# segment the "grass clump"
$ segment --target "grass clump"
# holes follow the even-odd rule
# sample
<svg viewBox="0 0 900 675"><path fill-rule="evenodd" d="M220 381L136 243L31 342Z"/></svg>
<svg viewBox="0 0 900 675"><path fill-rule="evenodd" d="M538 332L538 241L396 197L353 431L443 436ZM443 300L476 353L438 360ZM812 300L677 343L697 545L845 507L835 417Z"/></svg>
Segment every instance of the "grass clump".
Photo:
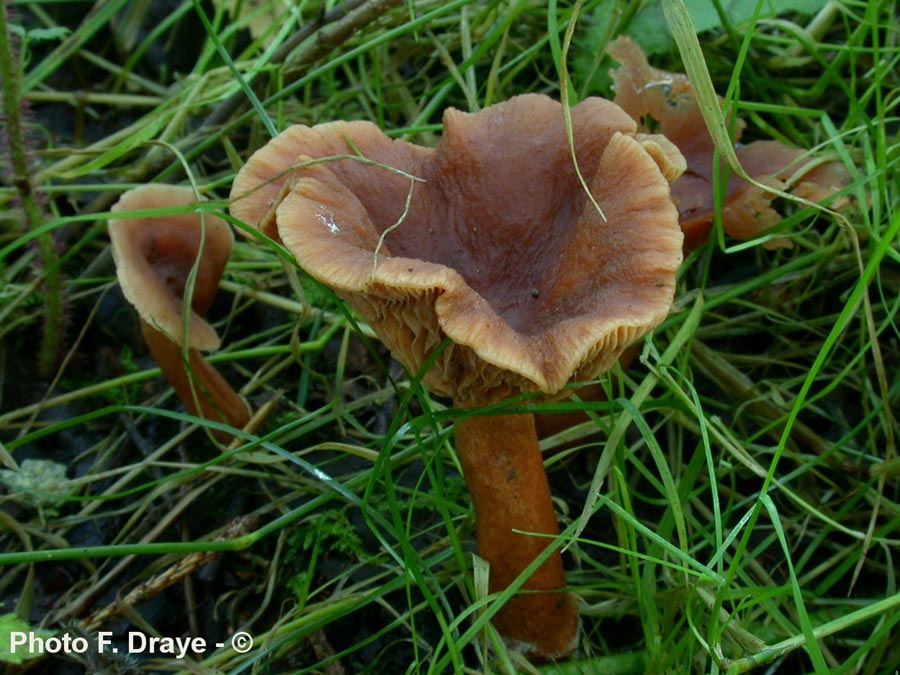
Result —
<svg viewBox="0 0 900 675"><path fill-rule="evenodd" d="M129 3L17 3L6 36L28 35L19 93L3 100L22 111L29 155L29 182L43 210L39 223L13 224L21 196L15 166L4 174L0 240L0 461L4 466L0 499L0 612L7 625L93 636L109 630L120 647L130 630L167 637L198 636L215 646L180 661L168 655L125 662L97 652L29 659L32 670L54 672L64 658L86 668L178 672L364 673L527 672L891 673L900 667L898 452L900 232L900 45L895 4L885 0L795 3L774 14L768 2L692 16L703 28L698 53L661 24L664 9L683 19L681 3L584 2L351 0L345 3ZM777 250L715 236L684 261L676 310L643 346L637 363L604 382L607 400L533 404L538 413L586 412L588 420L544 439L550 478L563 521L569 584L582 600L583 637L572 661L547 667L526 664L491 632L473 545L472 519L452 445L453 417L412 380L330 294L304 278L276 248L241 238L211 315L225 347L211 358L257 409L271 405L269 417L225 448L182 409L144 350L135 322L116 285L105 229L110 206L124 189L148 181L189 182L209 198L203 208L225 215L230 182L251 151L290 123L369 118L393 136L433 145L445 106L475 110L524 91L558 95L566 77L570 104L587 95L611 95L603 47L620 32L640 37L653 27L652 61L662 68L702 70L730 108L749 122L745 139L774 138L837 159L852 175L839 216L786 200L780 230L794 246ZM9 476L37 458L66 468L64 487L54 483L52 509L38 509ZM50 294L65 297L60 357L48 375L36 350ZM53 239L58 260L35 273L38 237ZM228 641L237 630L253 635L254 647L243 653Z"/></svg>

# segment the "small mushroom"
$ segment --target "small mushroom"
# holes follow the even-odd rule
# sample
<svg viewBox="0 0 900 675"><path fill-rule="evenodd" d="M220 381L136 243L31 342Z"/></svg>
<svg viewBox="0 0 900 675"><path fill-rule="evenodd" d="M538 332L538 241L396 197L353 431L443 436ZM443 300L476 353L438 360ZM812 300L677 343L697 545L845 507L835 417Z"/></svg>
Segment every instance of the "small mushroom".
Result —
<svg viewBox="0 0 900 675"><path fill-rule="evenodd" d="M213 302L233 245L233 232L223 220L209 214L190 212L165 215L134 215L110 219L108 228L119 281L125 298L138 310L143 336L157 364L191 414L242 428L250 418L247 405L215 368L204 359L200 352L219 349L220 340L213 327L202 318ZM110 210L117 213L186 206L195 203L194 191L187 187L157 184L150 184L126 191ZM190 276L196 268L190 299L191 310L185 326L184 303ZM216 435L222 442L230 440L231 434L217 431Z"/></svg>
<svg viewBox="0 0 900 675"><path fill-rule="evenodd" d="M594 378L609 368L625 348L659 323L670 310L682 253L682 236L666 178L683 170L683 161L673 146L657 136L637 135L635 122L610 101L593 98L571 108L574 149L595 205L574 170L561 104L541 95L523 95L473 114L447 109L442 140L434 149L390 139L368 122L334 122L313 127L293 126L255 153L237 176L232 191L232 214L282 241L304 270L336 291L367 322L411 373L421 373L437 349L439 353L422 380L431 393L451 398L461 417L456 428L456 448L474 505L478 554L490 563L490 591L503 591L542 553L559 530L531 413L485 415L476 409L528 391L557 398L568 383ZM565 591L565 573L559 551L551 554L492 619L500 633L539 659L560 659L576 646L579 622L575 599ZM367 160L312 161L358 154ZM418 178L410 197L411 175Z"/></svg>
<svg viewBox="0 0 900 675"><path fill-rule="evenodd" d="M714 220L714 144L705 124L691 84L686 75L657 69L650 66L640 46L628 37L620 36L608 46L607 53L620 63L620 67L611 71L616 91L614 101L636 120L661 133L676 145L687 161L687 171L672 184L672 197L678 206L687 248L695 248L707 239ZM843 166L834 161L812 166L800 163L808 151L773 141L758 141L735 147L737 156L748 175L766 185L812 201L821 201L849 183L849 175ZM722 224L726 234L741 239L749 239L780 223L781 217L772 205L773 195L733 174L728 181L722 206ZM746 125L742 119L735 119L732 124L735 144L739 141ZM789 240L779 236L766 242L767 247L791 246Z"/></svg>

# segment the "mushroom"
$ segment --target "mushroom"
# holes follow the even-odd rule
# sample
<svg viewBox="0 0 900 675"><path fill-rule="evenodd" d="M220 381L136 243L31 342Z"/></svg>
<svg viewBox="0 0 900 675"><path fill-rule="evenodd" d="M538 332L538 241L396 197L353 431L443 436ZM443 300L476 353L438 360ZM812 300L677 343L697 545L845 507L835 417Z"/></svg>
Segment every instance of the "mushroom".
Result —
<svg viewBox="0 0 900 675"><path fill-rule="evenodd" d="M607 53L620 63L620 67L611 71L616 92L614 100L635 120L652 128L665 136L677 146L687 160L687 170L672 186L672 197L678 206L687 248L695 248L707 239L714 219L714 143L706 127L691 84L686 75L657 69L650 66L640 46L628 37L620 36L607 47ZM849 175L837 161L800 166L807 151L774 141L757 141L744 145L737 144L747 124L739 118L732 122L737 156L748 175L766 185L781 191L790 190L792 194L813 201L823 200L849 183ZM780 223L781 217L772 205L773 195L732 174L726 186L722 210L722 225L725 233L738 239L749 239ZM764 243L768 247L790 246L789 239L777 237Z"/></svg>
<svg viewBox="0 0 900 675"><path fill-rule="evenodd" d="M312 127L292 126L254 154L237 176L232 189L232 215L280 240L307 273L332 288L370 325L410 373L423 373L423 384L434 394L450 398L459 412L455 445L475 510L477 553L490 563L490 592L504 591L551 544L559 529L531 414L477 409L526 392L548 399L561 396L567 383L595 378L614 363L622 351L665 318L673 301L676 271L682 260L682 236L666 178L683 170L683 158L663 137L636 134L636 123L610 101L592 97L571 108L573 147L590 196L574 168L561 105L546 96L529 93L472 114L447 109L442 139L435 149L390 139L369 122L333 122ZM499 632L527 653L542 659L562 658L576 646L579 622L576 601L567 591L561 554L555 549L492 619Z"/></svg>
<svg viewBox="0 0 900 675"><path fill-rule="evenodd" d="M230 228L221 218L196 212L161 215L130 215L110 219L108 228L119 281L125 298L138 310L143 336L154 359L190 413L196 416L242 428L250 418L248 406L216 369L203 358L200 352L218 349L221 341L213 327L201 317L212 305L235 239ZM137 212L149 209L178 208L196 203L193 190L187 187L158 184L149 184L125 192L111 209L113 213ZM186 291L190 285L190 311L185 324L184 305ZM232 435L216 431L215 436L222 442L230 441ZM196 269L192 284L188 281Z"/></svg>

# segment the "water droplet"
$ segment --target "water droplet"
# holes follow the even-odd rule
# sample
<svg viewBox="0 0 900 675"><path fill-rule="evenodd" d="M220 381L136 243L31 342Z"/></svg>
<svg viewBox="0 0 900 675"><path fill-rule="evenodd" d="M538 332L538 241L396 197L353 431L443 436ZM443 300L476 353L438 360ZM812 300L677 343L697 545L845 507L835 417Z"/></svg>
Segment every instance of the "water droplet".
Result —
<svg viewBox="0 0 900 675"><path fill-rule="evenodd" d="M316 209L315 214L320 223L321 223L333 234L337 234L341 232L338 226L335 222L331 211L326 209Z"/></svg>

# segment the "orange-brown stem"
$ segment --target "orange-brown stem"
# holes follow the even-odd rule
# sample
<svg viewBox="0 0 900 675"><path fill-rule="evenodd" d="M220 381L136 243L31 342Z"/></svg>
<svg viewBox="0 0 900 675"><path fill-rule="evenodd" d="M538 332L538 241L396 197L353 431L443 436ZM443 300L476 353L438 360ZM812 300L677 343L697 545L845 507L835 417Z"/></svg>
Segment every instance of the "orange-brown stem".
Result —
<svg viewBox="0 0 900 675"><path fill-rule="evenodd" d="M208 363L197 349L189 349L187 368L183 359L181 347L145 321L141 321L142 333L154 359L173 388L190 413L208 420L226 423L238 429L243 428L251 416L246 403L233 389L215 367ZM217 439L226 443L232 439L232 435L222 431L213 431Z"/></svg>
<svg viewBox="0 0 900 675"><path fill-rule="evenodd" d="M539 440L547 438L579 424L589 421L590 417L586 413L579 411L557 413L541 413L534 416ZM577 389L575 392L582 401L602 401L606 400L605 388L600 384L592 384ZM641 352L642 343L635 343L624 350L618 360L619 365L624 372ZM576 442L584 442L580 440Z"/></svg>
<svg viewBox="0 0 900 675"><path fill-rule="evenodd" d="M490 563L490 592L497 592L507 588L553 541L547 537L533 536L521 532L557 535L559 531L536 434L533 416L529 414L468 417L457 426L456 445L469 491L474 505L476 521L476 542L479 555ZM501 635L523 644L526 650L545 659L561 658L574 649L578 633L577 607L571 595L565 592L565 574L560 553L556 551L523 583L521 593L513 597L492 619Z"/></svg>

